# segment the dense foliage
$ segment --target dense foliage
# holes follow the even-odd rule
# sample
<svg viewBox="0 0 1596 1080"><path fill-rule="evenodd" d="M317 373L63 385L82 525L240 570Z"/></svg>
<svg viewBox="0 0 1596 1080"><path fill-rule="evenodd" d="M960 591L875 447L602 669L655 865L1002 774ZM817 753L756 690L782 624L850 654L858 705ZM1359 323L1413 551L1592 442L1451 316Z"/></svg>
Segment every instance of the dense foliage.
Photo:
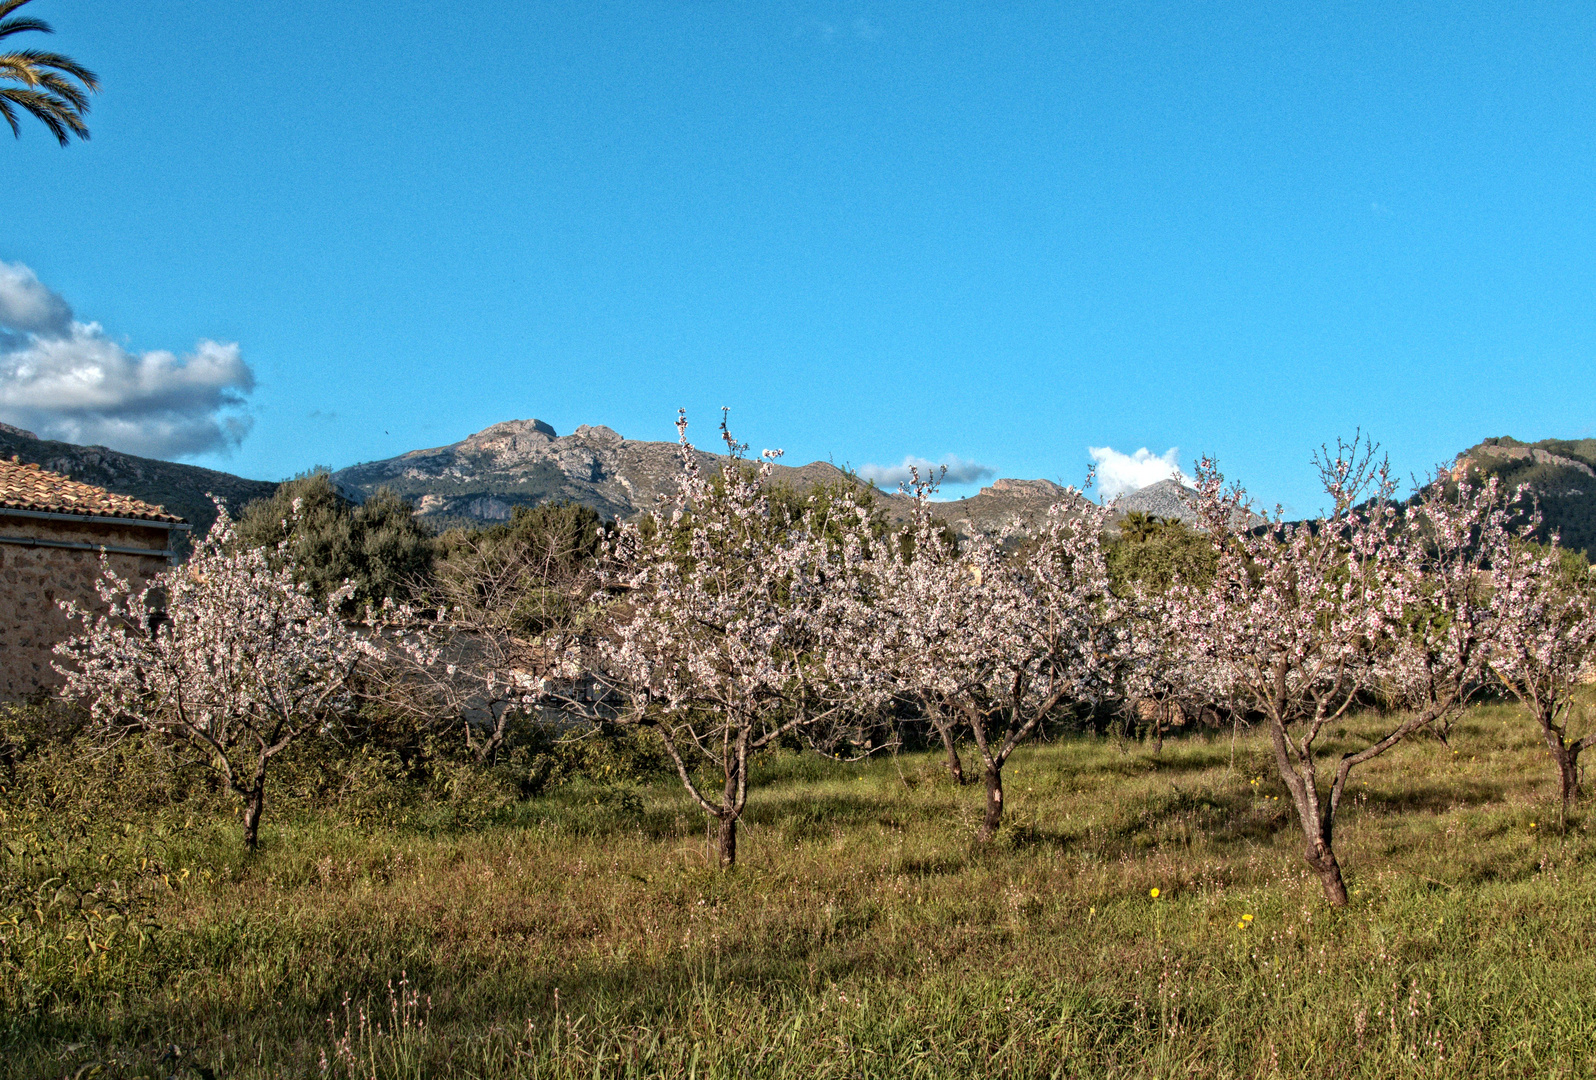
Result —
<svg viewBox="0 0 1596 1080"><path fill-rule="evenodd" d="M1118 535L1107 541L1105 553L1107 568L1116 592L1123 596L1139 593L1162 593L1178 582L1205 585L1212 579L1217 559L1213 544L1203 535L1176 518L1162 518L1141 512L1131 512L1117 526Z"/></svg>
<svg viewBox="0 0 1596 1080"><path fill-rule="evenodd" d="M389 491L381 491L357 505L338 492L325 471L316 471L282 484L271 497L249 504L235 526L238 543L275 553L281 549L292 567L296 580L306 585L312 597L319 600L348 585L347 609L355 610L390 599L405 600L430 571L434 555L434 538L415 518L410 505Z"/></svg>

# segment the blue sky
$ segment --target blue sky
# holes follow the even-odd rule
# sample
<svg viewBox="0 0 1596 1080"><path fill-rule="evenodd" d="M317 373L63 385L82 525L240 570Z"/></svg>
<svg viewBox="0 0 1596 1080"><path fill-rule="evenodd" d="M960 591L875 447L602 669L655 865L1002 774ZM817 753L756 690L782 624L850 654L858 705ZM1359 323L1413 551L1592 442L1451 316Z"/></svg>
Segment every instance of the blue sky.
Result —
<svg viewBox="0 0 1596 1080"><path fill-rule="evenodd" d="M1323 4L760 3L755 0L435 4L355 2L291 5L36 0L26 11L55 23L57 46L102 75L88 142L61 151L37 123L0 147L9 190L0 214L0 259L70 306L77 330L9 327L14 351L55 332L61 348L119 353L142 404L126 417L26 385L27 365L0 364L0 420L93 407L128 444L266 479L443 444L505 418L608 425L632 438L669 439L678 406L707 444L720 405L752 444L856 466L953 455L1004 475L1079 480L1091 447L1210 454L1266 501L1315 509L1311 448L1361 426L1385 444L1402 472L1420 472L1488 435L1583 437L1594 430L1596 333L1596 10L1587 5Z"/></svg>

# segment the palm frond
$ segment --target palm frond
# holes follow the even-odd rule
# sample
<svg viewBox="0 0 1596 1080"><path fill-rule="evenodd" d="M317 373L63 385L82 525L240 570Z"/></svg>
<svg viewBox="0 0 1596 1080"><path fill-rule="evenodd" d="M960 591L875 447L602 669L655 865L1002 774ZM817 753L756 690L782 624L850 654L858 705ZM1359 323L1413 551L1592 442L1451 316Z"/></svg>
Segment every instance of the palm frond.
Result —
<svg viewBox="0 0 1596 1080"><path fill-rule="evenodd" d="M43 20L31 18L20 18L0 21L0 38L27 31L35 31L45 33L54 33L53 28Z"/></svg>
<svg viewBox="0 0 1596 1080"><path fill-rule="evenodd" d="M63 147L69 144L71 135L87 140L89 132L81 117L90 110L88 95L99 90L99 79L93 72L63 54L38 50L21 50L0 55L0 114L19 138L18 108L31 114L47 127ZM0 39L26 31L53 33L52 28L42 20L25 16L13 18L13 13L32 0L0 0ZM23 84L19 86L3 86L6 81Z"/></svg>
<svg viewBox="0 0 1596 1080"><path fill-rule="evenodd" d="M99 89L99 78L91 71L62 54L35 50L21 50L16 52L0 55L0 62L13 61L24 64L29 64L38 69L50 69L79 80L90 92Z"/></svg>
<svg viewBox="0 0 1596 1080"><path fill-rule="evenodd" d="M69 104L79 113L89 112L90 106L86 92L73 83L53 73L45 73L41 76L39 86L45 91L53 94Z"/></svg>
<svg viewBox="0 0 1596 1080"><path fill-rule="evenodd" d="M15 18L8 18L12 13L32 0L0 0L0 39L19 32L32 31L46 33L54 33L53 28L44 20L26 16Z"/></svg>
<svg viewBox="0 0 1596 1080"><path fill-rule="evenodd" d="M22 82L30 86L37 85L39 73L35 67L13 54L0 55L0 78Z"/></svg>
<svg viewBox="0 0 1596 1080"><path fill-rule="evenodd" d="M88 129L70 103L40 91L22 88L0 87L0 101L14 103L30 113L47 127L63 147L69 145L71 134L86 140L89 136Z"/></svg>

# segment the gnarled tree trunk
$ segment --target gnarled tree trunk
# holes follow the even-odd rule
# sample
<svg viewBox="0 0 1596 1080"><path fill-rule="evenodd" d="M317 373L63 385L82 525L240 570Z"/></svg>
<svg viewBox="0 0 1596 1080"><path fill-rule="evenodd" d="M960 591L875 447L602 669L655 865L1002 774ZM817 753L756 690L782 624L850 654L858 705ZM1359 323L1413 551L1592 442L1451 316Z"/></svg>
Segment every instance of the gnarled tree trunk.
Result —
<svg viewBox="0 0 1596 1080"><path fill-rule="evenodd" d="M1289 792L1305 841L1304 858L1319 878L1327 901L1334 907L1346 906L1348 897L1338 860L1333 849L1333 831L1336 800L1334 793L1325 806L1321 807L1314 763L1310 748L1296 746L1282 723L1271 717L1270 731L1279 773Z"/></svg>
<svg viewBox="0 0 1596 1080"><path fill-rule="evenodd" d="M721 868L728 869L735 865L736 857L737 831L738 816L728 812L717 819L714 856L716 857Z"/></svg>
<svg viewBox="0 0 1596 1080"><path fill-rule="evenodd" d="M1348 901L1347 890L1333 849L1326 838L1322 836L1311 839L1305 851L1305 859L1318 876L1328 902L1335 907L1345 906Z"/></svg>
<svg viewBox="0 0 1596 1080"><path fill-rule="evenodd" d="M962 786L967 782L952 734L951 725L939 720L935 723L943 741L947 756L946 763L951 777L957 785Z"/></svg>
<svg viewBox="0 0 1596 1080"><path fill-rule="evenodd" d="M984 819L977 835L977 840L984 843L990 841L995 835L1001 823L1003 808L1002 765L997 764L988 767L985 773L985 784L986 794Z"/></svg>
<svg viewBox="0 0 1596 1080"><path fill-rule="evenodd" d="M1579 796L1578 760L1581 753L1593 739L1593 735L1572 741L1567 738L1566 729L1557 725L1555 717L1536 709L1536 718L1542 728L1544 738L1559 775L1560 813L1564 821L1575 810Z"/></svg>
<svg viewBox="0 0 1596 1080"><path fill-rule="evenodd" d="M1545 733L1549 750L1558 771L1560 802L1559 807L1560 825L1565 824L1576 808L1579 796L1579 783L1578 760L1580 753L1584 748L1584 740L1569 743L1554 729L1548 728Z"/></svg>
<svg viewBox="0 0 1596 1080"><path fill-rule="evenodd" d="M245 806L243 818L245 844L251 851L258 847L258 831L264 808L264 783L258 779L252 790L245 794Z"/></svg>

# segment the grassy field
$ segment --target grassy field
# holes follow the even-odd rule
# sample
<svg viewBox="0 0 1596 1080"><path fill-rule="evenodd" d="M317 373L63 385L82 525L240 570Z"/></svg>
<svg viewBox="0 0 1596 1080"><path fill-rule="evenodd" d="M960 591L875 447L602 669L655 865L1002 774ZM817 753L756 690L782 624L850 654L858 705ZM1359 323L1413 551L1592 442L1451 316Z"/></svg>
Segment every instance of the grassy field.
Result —
<svg viewBox="0 0 1596 1080"><path fill-rule="evenodd" d="M1357 776L1338 842L1353 894L1347 910L1330 911L1304 865L1287 805L1258 735L1177 738L1161 752L1087 737L1021 749L1007 771L1010 817L994 846L972 848L982 792L950 785L936 756L904 756L847 766L790 754L765 761L733 873L717 873L706 861L704 823L677 788L564 787L473 829L360 827L333 816L267 817L262 851L246 858L234 823L167 813L99 838L104 865L124 868L96 916L87 904L75 922L19 919L1 989L0 1076L427 1077L959 1077L1584 1076L1596 1072L1596 848L1582 822L1558 829L1552 771L1526 720L1512 708L1488 706L1469 713L1446 747L1431 738L1400 747Z"/></svg>

